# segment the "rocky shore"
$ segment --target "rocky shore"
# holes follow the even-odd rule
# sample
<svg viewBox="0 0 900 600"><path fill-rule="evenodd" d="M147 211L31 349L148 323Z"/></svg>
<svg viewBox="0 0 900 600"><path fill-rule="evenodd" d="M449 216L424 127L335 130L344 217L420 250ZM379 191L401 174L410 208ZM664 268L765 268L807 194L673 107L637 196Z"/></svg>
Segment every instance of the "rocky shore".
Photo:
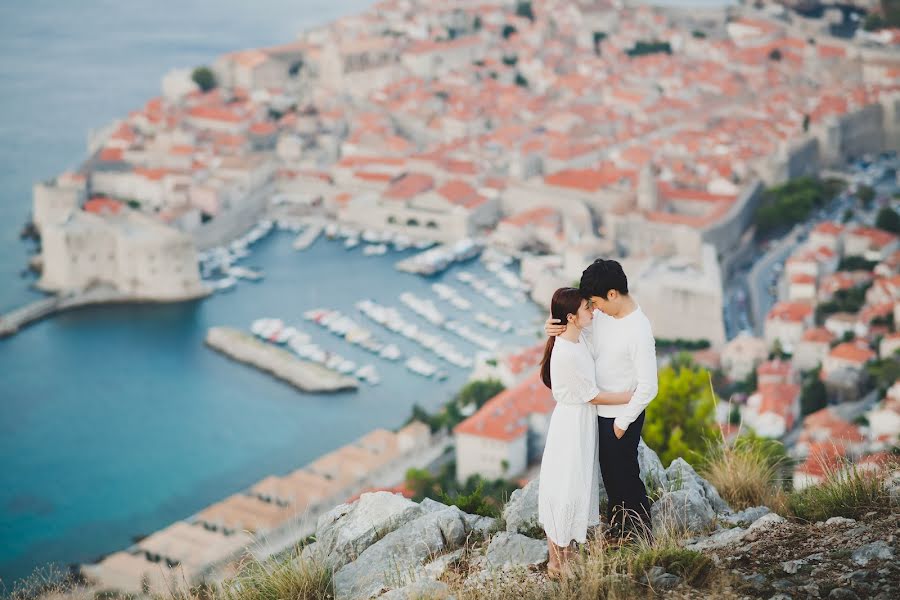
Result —
<svg viewBox="0 0 900 600"><path fill-rule="evenodd" d="M212 348L239 362L250 365L269 373L305 392L324 393L358 389L358 383L354 378L345 376L319 365L302 360L285 350L258 340L250 335L228 327L212 327L207 333L205 342Z"/></svg>

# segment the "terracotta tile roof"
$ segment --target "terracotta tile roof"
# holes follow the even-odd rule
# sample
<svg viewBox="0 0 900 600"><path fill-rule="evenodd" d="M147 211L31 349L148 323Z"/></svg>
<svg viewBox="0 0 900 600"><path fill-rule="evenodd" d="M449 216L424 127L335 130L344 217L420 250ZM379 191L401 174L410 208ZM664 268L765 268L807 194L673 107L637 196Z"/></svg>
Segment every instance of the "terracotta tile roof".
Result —
<svg viewBox="0 0 900 600"><path fill-rule="evenodd" d="M608 167L600 169L570 169L557 172L544 177L544 181L547 185L574 189L591 192L626 181L633 184L636 179L636 171L620 169L613 167Z"/></svg>
<svg viewBox="0 0 900 600"><path fill-rule="evenodd" d="M479 194L476 189L464 181L458 179L449 181L441 186L435 191L450 202L468 209L476 208L485 202L487 199Z"/></svg>
<svg viewBox="0 0 900 600"><path fill-rule="evenodd" d="M223 106L197 106L192 108L188 112L189 116L195 118L233 123L239 123L245 120L245 117Z"/></svg>
<svg viewBox="0 0 900 600"><path fill-rule="evenodd" d="M857 364L862 365L876 358L876 355L865 343L852 341L839 344L832 349L829 354L830 357Z"/></svg>
<svg viewBox="0 0 900 600"><path fill-rule="evenodd" d="M420 173L405 173L394 180L384 194L386 198L398 200L408 200L420 194L428 191L432 189L434 185L434 178L429 175Z"/></svg>
<svg viewBox="0 0 900 600"><path fill-rule="evenodd" d="M801 323L813 315L813 308L810 304L799 302L779 302L772 308L767 316L767 320L775 320Z"/></svg>
<svg viewBox="0 0 900 600"><path fill-rule="evenodd" d="M149 180L158 181L162 180L169 172L169 169L157 168L154 169L148 168L137 167L133 169L135 174Z"/></svg>
<svg viewBox="0 0 900 600"><path fill-rule="evenodd" d="M810 451L805 461L794 469L798 472L815 477L823 478L830 472L837 470L844 463L845 449L838 445L827 443L811 445Z"/></svg>
<svg viewBox="0 0 900 600"><path fill-rule="evenodd" d="M478 411L455 427L453 432L505 441L512 441L526 434L528 430L528 416L534 413L549 414L554 408L556 403L551 392L541 381L539 371L536 372L514 388L508 389L491 399Z"/></svg>
<svg viewBox="0 0 900 600"><path fill-rule="evenodd" d="M790 281L793 284L815 284L817 279L813 276L808 274L804 274L795 274L791 276Z"/></svg>
<svg viewBox="0 0 900 600"><path fill-rule="evenodd" d="M267 136L272 134L277 131L276 125L270 122L265 121L255 123L250 126L249 131L252 134L260 136Z"/></svg>
<svg viewBox="0 0 900 600"><path fill-rule="evenodd" d="M757 377L771 377L776 376L785 379L790 378L793 368L791 362L777 359L760 363L757 368Z"/></svg>
<svg viewBox="0 0 900 600"><path fill-rule="evenodd" d="M122 208L122 203L116 200L103 196L95 196L85 202L83 207L84 211L96 214L118 214Z"/></svg>
<svg viewBox="0 0 900 600"><path fill-rule="evenodd" d="M827 329L823 327L819 327L811 329L804 332L802 340L804 341L820 343L825 343L827 344L834 340L834 335Z"/></svg>
<svg viewBox="0 0 900 600"><path fill-rule="evenodd" d="M124 153L123 149L117 148L104 148L99 154L99 160L106 162L114 162L123 161Z"/></svg>
<svg viewBox="0 0 900 600"><path fill-rule="evenodd" d="M758 414L771 413L777 414L785 419L786 428L789 430L793 428L796 404L800 394L801 386L791 383L768 383L760 386L757 392L759 396Z"/></svg>
<svg viewBox="0 0 900 600"><path fill-rule="evenodd" d="M889 245L897 240L897 236L891 233L879 229L867 227L859 226L850 230L849 234L853 236L864 237L869 240L871 248L880 248Z"/></svg>
<svg viewBox="0 0 900 600"><path fill-rule="evenodd" d="M517 213L501 220L501 223L517 227L525 227L530 225L550 228L556 231L560 226L561 220L558 211L551 207L543 206Z"/></svg>
<svg viewBox="0 0 900 600"><path fill-rule="evenodd" d="M542 358L545 345L544 341L535 345L520 352L510 355L505 358L506 365L510 372L516 375L529 368L535 368L539 365Z"/></svg>
<svg viewBox="0 0 900 600"><path fill-rule="evenodd" d="M811 230L815 233L824 235L837 236L844 232L845 229L843 225L831 221L827 221L817 225Z"/></svg>

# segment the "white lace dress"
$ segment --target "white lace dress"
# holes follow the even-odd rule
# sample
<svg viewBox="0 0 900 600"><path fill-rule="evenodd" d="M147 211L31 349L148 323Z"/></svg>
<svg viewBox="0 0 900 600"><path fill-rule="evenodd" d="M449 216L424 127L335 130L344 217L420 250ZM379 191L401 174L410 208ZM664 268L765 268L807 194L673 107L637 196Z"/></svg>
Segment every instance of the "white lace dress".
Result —
<svg viewBox="0 0 900 600"><path fill-rule="evenodd" d="M588 402L600 393L595 380L594 360L584 337L576 344L558 336L551 357L551 376L553 396L557 403L551 417L540 470L538 518L549 539L559 546L566 546L574 540L584 544L588 527L599 523L599 477L597 416L596 407Z"/></svg>

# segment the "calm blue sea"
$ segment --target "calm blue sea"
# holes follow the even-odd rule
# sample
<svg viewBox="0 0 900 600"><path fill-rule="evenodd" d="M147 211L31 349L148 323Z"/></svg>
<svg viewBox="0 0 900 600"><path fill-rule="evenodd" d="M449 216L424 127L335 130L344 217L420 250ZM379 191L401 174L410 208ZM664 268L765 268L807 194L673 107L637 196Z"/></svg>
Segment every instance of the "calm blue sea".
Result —
<svg viewBox="0 0 900 600"><path fill-rule="evenodd" d="M327 305L355 314L352 304L364 296L395 305L402 289L429 296L428 281L393 270L397 254L370 258L323 239L304 254L292 251L288 234L274 234L260 243L245 264L265 269L265 282L241 284L234 292L184 305L86 308L42 322L0 343L0 579L6 588L41 565L83 562L130 545L134 536L150 533L270 474L285 473L375 427L396 427L405 420L414 401L435 409L464 382L465 373L445 363L452 376L440 385L409 374L403 369L356 350L322 330L302 325L325 345L355 360L374 360L385 380L379 387L333 396L308 396L204 348L205 329L216 324L246 328L254 317L273 316L299 323L305 309ZM31 182L77 165L84 154L85 132L127 112L158 92L160 77L168 68L206 63L223 51L287 41L301 28L362 9L364 0L292 1L279 0L198 2L190 0L127 3L98 0L0 3L0 312L39 297L19 275L30 250L17 236L29 213ZM489 306L488 313L538 325L541 317L536 307L526 303L504 314ZM523 344L538 340L533 336L507 338ZM410 352L410 343L381 334ZM479 263L464 267L488 277ZM460 339L457 346L475 351Z"/></svg>

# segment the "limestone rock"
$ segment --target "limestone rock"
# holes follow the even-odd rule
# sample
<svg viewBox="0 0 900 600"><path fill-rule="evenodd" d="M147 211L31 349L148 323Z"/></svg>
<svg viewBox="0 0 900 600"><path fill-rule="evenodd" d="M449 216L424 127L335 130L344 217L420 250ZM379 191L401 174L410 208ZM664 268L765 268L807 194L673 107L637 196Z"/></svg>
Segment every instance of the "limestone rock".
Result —
<svg viewBox="0 0 900 600"><path fill-rule="evenodd" d="M666 471L661 462L657 454L647 446L645 442L641 439L638 446L638 459L641 477L647 487L648 494L655 490L667 490L668 482Z"/></svg>
<svg viewBox="0 0 900 600"><path fill-rule="evenodd" d="M861 546L854 551L851 556L852 561L858 565L863 566L867 565L872 560L888 560L893 558L894 554L890 545L883 540L880 540Z"/></svg>
<svg viewBox="0 0 900 600"><path fill-rule="evenodd" d="M375 597L386 589L399 587L428 577L423 565L432 557L447 549L463 543L466 535L464 515L457 507L453 506L442 510L427 513L401 526L364 550L356 560L341 567L334 575L335 596L339 599L365 599Z"/></svg>
<svg viewBox="0 0 900 600"><path fill-rule="evenodd" d="M746 530L740 527L736 527L717 531L713 535L706 537L686 546L687 549L697 551L709 550L722 548L741 541L746 534Z"/></svg>
<svg viewBox="0 0 900 600"><path fill-rule="evenodd" d="M767 506L758 506L745 509L739 512L722 514L718 516L718 520L723 523L734 526L748 526L763 516L772 512Z"/></svg>
<svg viewBox="0 0 900 600"><path fill-rule="evenodd" d="M715 513L709 503L700 491L694 488L687 488L665 493L651 508L652 523L654 530L659 531L673 530L680 532L702 532L708 530L714 522Z"/></svg>
<svg viewBox="0 0 900 600"><path fill-rule="evenodd" d="M501 532L494 536L486 551L486 561L488 566L492 568L505 568L519 566L539 565L548 559L548 549L546 541L536 540L517 533Z"/></svg>
<svg viewBox="0 0 900 600"><path fill-rule="evenodd" d="M401 496L387 492L364 493L354 504L343 504L321 516L317 524L315 551L317 556L327 565L336 570L355 559L364 551L386 533L390 532L420 516L423 512L419 505Z"/></svg>
<svg viewBox="0 0 900 600"><path fill-rule="evenodd" d="M477 515L466 514L464 518L469 531L476 534L487 535L492 529L496 527L498 520L494 518Z"/></svg>
<svg viewBox="0 0 900 600"><path fill-rule="evenodd" d="M420 600L424 598L431 600L443 600L450 597L450 590L446 583L432 580L424 579L415 582L400 588L389 591L382 595L378 596L379 600Z"/></svg>
<svg viewBox="0 0 900 600"><path fill-rule="evenodd" d="M430 498L425 498L420 502L419 506L422 508L423 512L435 512L449 508L448 505L442 503L437 501Z"/></svg>
<svg viewBox="0 0 900 600"><path fill-rule="evenodd" d="M701 494L716 513L725 513L730 512L730 507L720 496L715 488L707 481L698 475L691 465L679 457L672 461L666 472L669 490L696 490Z"/></svg>
<svg viewBox="0 0 900 600"><path fill-rule="evenodd" d="M503 511L503 516L506 522L506 532L521 532L538 525L538 508L539 478L535 478L522 489L516 490L512 493Z"/></svg>
<svg viewBox="0 0 900 600"><path fill-rule="evenodd" d="M783 517L775 513L768 513L755 521L747 530L747 533L754 532L774 526L775 526L786 521Z"/></svg>

